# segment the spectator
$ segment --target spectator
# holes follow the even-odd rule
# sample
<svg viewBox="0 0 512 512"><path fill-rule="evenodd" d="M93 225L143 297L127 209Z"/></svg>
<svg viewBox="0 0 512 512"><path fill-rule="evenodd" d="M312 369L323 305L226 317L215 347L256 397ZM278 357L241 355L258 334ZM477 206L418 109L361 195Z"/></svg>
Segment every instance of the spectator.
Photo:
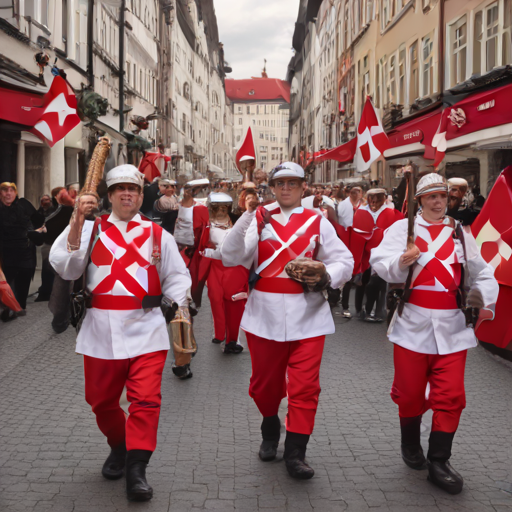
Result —
<svg viewBox="0 0 512 512"><path fill-rule="evenodd" d="M40 208L36 211L38 211L39 215L45 218L49 216L55 209L55 207L52 201L52 197L48 194L43 194L40 198Z"/></svg>
<svg viewBox="0 0 512 512"><path fill-rule="evenodd" d="M49 301L52 293L54 283L55 273L49 262L49 253L52 245L61 232L66 228L70 221L74 208L70 203L68 196L65 193L64 187L57 187L52 190L53 201L53 212L45 218L44 231L41 236L42 240L41 254L42 258L41 285L38 291L38 296L34 302L42 302Z"/></svg>
<svg viewBox="0 0 512 512"><path fill-rule="evenodd" d="M0 185L0 257L7 282L13 291L18 302L23 310L16 315L21 316L26 315L26 303L30 287L30 283L34 275L36 266L36 256L35 245L29 239L29 233L33 233L35 227L39 228L43 225L43 220L33 205L27 199L17 197L17 186L13 183L5 182ZM13 311L8 311L8 315L14 315Z"/></svg>
<svg viewBox="0 0 512 512"><path fill-rule="evenodd" d="M159 180L158 184L161 195L154 203L154 213L153 218L157 217L161 218L161 227L173 235L179 209L179 202L176 193L176 181L164 177Z"/></svg>

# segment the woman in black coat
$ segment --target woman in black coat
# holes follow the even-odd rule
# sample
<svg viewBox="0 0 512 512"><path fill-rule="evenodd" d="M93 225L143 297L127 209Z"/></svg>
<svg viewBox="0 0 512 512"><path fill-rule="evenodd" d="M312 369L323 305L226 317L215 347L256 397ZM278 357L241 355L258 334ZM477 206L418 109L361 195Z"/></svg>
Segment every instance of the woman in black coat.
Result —
<svg viewBox="0 0 512 512"><path fill-rule="evenodd" d="M8 283L11 287L19 304L24 312L26 308L26 303L30 287L30 283L34 275L36 266L36 253L35 246L29 239L29 233L43 224L44 220L30 202L26 199L17 197L17 189L14 183L5 182L0 185L0 260Z"/></svg>

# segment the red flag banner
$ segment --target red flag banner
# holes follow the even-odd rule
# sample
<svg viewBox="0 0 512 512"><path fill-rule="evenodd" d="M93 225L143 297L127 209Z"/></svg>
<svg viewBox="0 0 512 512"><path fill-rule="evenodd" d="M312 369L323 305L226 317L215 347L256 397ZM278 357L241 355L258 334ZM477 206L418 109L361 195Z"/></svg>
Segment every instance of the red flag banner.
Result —
<svg viewBox="0 0 512 512"><path fill-rule="evenodd" d="M480 213L471 228L484 260L494 268L494 274L499 284L500 290L496 306L494 319L490 321L483 321L479 326L476 332L478 339L495 345L502 348L506 347L512 340L512 323L509 318L512 310L512 166L508 166L500 175L496 181Z"/></svg>
<svg viewBox="0 0 512 512"><path fill-rule="evenodd" d="M370 97L367 97L358 127L357 132L357 147L355 152L354 161L358 172L363 172L367 170L373 162L383 154L383 152L391 147L388 137L384 130L380 119L371 101Z"/></svg>
<svg viewBox="0 0 512 512"><path fill-rule="evenodd" d="M145 175L145 179L150 183L156 178L164 174L167 161L165 156L162 153L146 152L140 163L139 167L139 171Z"/></svg>
<svg viewBox="0 0 512 512"><path fill-rule="evenodd" d="M244 141L241 146L237 152L236 157L236 164L239 171L242 172L240 165L240 161L246 159L250 158L256 160L255 153L255 149L254 144L251 127L249 127Z"/></svg>

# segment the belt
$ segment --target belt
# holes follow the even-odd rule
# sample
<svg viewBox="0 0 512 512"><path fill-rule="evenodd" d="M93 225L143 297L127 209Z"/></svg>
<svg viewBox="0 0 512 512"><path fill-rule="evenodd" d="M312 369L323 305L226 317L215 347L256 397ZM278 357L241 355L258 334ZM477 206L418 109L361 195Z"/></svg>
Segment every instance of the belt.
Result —
<svg viewBox="0 0 512 512"><path fill-rule="evenodd" d="M160 306L163 295L155 296L146 295L141 301L138 297L132 296L95 295L93 295L91 301L91 307L93 308L105 310L132 310L156 308Z"/></svg>
<svg viewBox="0 0 512 512"><path fill-rule="evenodd" d="M261 278L256 282L255 289L259 291L270 293L295 294L303 293L304 289L302 285L298 282L289 278L280 278L276 277L274 278Z"/></svg>
<svg viewBox="0 0 512 512"><path fill-rule="evenodd" d="M443 309L459 309L457 301L457 296L455 292L440 292L425 290L418 290L412 289L408 301L411 304L425 308L438 310Z"/></svg>

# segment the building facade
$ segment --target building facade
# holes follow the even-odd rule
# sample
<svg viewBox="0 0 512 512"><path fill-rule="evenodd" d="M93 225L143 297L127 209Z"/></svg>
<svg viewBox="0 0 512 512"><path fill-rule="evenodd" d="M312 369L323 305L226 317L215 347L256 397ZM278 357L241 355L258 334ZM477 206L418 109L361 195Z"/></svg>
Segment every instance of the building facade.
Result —
<svg viewBox="0 0 512 512"><path fill-rule="evenodd" d="M354 138L365 99L369 95L379 112L393 147L363 175L391 188L401 180L401 167L411 162L419 172L433 171L436 154L433 138L440 125L446 129L447 151L437 170L448 177L457 175L465 178L485 195L501 169L511 161L512 115L498 115L499 104L503 106L511 79L512 49L511 36L512 2L508 0L476 0L465 2L457 0L342 0L338 2L311 0L301 2L292 43L295 53L289 65L287 78L291 86L290 154L299 161L325 147L336 147ZM355 172L352 162L330 162L330 174L325 163L312 166L313 179L321 181L362 179ZM335 103L329 101L331 71L328 54L334 41Z"/></svg>
<svg viewBox="0 0 512 512"><path fill-rule="evenodd" d="M262 77L242 80L226 79L226 93L232 104L234 144L237 148L241 146L250 127L253 135L256 157L256 167L268 171L280 163L288 159L290 103L290 88L287 82L277 79L268 78L264 72Z"/></svg>
<svg viewBox="0 0 512 512"><path fill-rule="evenodd" d="M212 165L218 171L231 166L233 144L232 109L225 93L224 78L228 68L219 38L212 0L46 0L8 0L0 5L0 93L4 100L10 94L24 94L29 105L41 105L56 73L65 77L77 98L81 123L51 148L28 130L21 117L15 120L0 119L0 146L3 156L0 166L0 181L15 181L21 195L37 205L39 196L57 186L83 183L88 161L99 136L108 135L112 142L112 150L105 167L105 173L116 165L127 162L138 165L145 151L159 151L172 157L168 172L187 180L196 175L206 176Z"/></svg>

